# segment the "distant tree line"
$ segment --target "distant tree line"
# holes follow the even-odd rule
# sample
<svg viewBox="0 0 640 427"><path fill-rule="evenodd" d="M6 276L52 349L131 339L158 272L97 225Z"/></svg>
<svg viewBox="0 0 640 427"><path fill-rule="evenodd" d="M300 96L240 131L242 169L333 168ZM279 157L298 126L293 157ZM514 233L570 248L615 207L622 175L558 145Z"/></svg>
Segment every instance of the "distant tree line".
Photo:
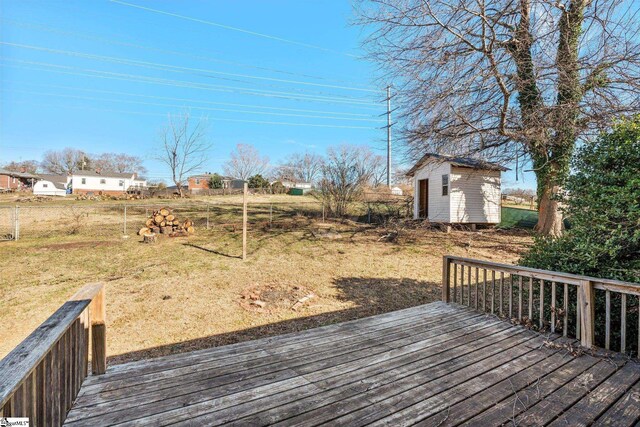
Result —
<svg viewBox="0 0 640 427"><path fill-rule="evenodd" d="M140 157L131 155L124 153L108 153L90 154L82 150L68 147L61 150L52 150L45 152L41 161L34 160L18 161L13 161L3 166L5 169L17 172L22 172L35 173L39 171L52 174L69 175L77 172L81 170L100 170L106 172L115 172L119 173L130 172L134 172L141 176L147 172Z"/></svg>

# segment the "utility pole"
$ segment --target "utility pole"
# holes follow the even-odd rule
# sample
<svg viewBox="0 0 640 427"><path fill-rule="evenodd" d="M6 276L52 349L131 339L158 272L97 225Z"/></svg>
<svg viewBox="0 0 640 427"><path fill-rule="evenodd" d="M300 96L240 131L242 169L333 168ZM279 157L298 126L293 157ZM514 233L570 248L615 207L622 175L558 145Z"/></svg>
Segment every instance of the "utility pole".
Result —
<svg viewBox="0 0 640 427"><path fill-rule="evenodd" d="M387 94L387 99L386 97L387 105L387 164L387 169L386 182L388 187L391 187L391 105L390 86L387 86L386 90Z"/></svg>

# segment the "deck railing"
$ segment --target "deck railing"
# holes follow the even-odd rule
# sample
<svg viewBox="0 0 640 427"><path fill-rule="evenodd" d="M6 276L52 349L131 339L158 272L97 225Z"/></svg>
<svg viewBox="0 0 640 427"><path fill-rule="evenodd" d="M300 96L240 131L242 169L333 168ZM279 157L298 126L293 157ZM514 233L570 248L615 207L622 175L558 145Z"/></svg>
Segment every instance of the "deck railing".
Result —
<svg viewBox="0 0 640 427"><path fill-rule="evenodd" d="M92 374L103 374L106 369L105 293L103 284L88 284L64 304L0 362L0 417L28 417L31 426L58 426L62 425L84 379L88 374L91 348L91 358Z"/></svg>
<svg viewBox="0 0 640 427"><path fill-rule="evenodd" d="M640 345L640 284L577 275L445 255L443 259L443 301L462 304L525 324L540 330L546 330L580 340L582 345L589 348L598 345L608 350L631 353L631 346L637 358ZM630 331L632 326L637 344L627 341ZM630 320L638 323L630 326Z"/></svg>

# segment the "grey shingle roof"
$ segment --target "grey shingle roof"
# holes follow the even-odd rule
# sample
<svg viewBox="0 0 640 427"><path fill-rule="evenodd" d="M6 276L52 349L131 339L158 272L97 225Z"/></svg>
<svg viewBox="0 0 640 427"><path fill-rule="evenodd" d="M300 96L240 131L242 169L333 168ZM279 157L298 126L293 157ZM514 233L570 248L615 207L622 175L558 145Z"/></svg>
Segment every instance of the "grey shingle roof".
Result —
<svg viewBox="0 0 640 427"><path fill-rule="evenodd" d="M76 176L93 177L116 178L131 178L135 173L129 172L121 173L104 171L99 173L95 171L78 171L72 174Z"/></svg>
<svg viewBox="0 0 640 427"><path fill-rule="evenodd" d="M408 176L413 176L417 170L430 160L436 162L448 162L455 166L464 167L482 170L494 170L503 172L509 170L509 169L499 164L475 158L446 155L431 153L427 153L405 174Z"/></svg>

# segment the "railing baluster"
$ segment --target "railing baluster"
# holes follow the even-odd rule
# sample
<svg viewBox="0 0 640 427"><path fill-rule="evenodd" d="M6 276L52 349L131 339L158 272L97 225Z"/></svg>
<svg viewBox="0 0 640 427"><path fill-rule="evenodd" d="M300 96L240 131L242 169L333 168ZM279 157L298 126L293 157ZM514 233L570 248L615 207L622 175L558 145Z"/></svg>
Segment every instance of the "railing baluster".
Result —
<svg viewBox="0 0 640 427"><path fill-rule="evenodd" d="M529 277L529 284L528 305L528 317L531 322L533 322L533 277Z"/></svg>
<svg viewBox="0 0 640 427"><path fill-rule="evenodd" d="M621 302L621 341L620 352L625 354L626 350L626 314L627 310L626 303L627 297L626 299L626 294L622 293L621 296L622 297Z"/></svg>
<svg viewBox="0 0 640 427"><path fill-rule="evenodd" d="M566 337L568 336L568 307L569 309L568 302L569 298L568 289L568 284L564 283L563 309L564 310L563 329L563 336Z"/></svg>
<svg viewBox="0 0 640 427"><path fill-rule="evenodd" d="M513 276L514 275L510 274L509 281L509 318L512 319L513 317Z"/></svg>
<svg viewBox="0 0 640 427"><path fill-rule="evenodd" d="M577 289L576 296L576 339L580 339L581 335L581 310L580 297L580 293L579 289Z"/></svg>
<svg viewBox="0 0 640 427"><path fill-rule="evenodd" d="M467 277L468 297L467 304L470 308L471 306L471 267L468 267L467 272Z"/></svg>
<svg viewBox="0 0 640 427"><path fill-rule="evenodd" d="M485 267L483 270L483 312L486 312L486 303L487 291L486 287L487 281L487 270Z"/></svg>
<svg viewBox="0 0 640 427"><path fill-rule="evenodd" d="M455 263L453 263L453 293L452 300L454 303L457 302L457 279L458 265Z"/></svg>
<svg viewBox="0 0 640 427"><path fill-rule="evenodd" d="M492 279L491 306L491 313L494 314L495 314L495 270L492 270Z"/></svg>
<svg viewBox="0 0 640 427"><path fill-rule="evenodd" d="M521 321L523 316L523 278L522 276L518 276L518 321Z"/></svg>
<svg viewBox="0 0 640 427"><path fill-rule="evenodd" d="M540 329L543 329L544 325L544 280L540 280L539 283L540 288L539 291L540 298L539 307L539 314L540 318L539 321L539 325Z"/></svg>
<svg viewBox="0 0 640 427"><path fill-rule="evenodd" d="M461 265L460 284L460 289L461 297L460 304L464 305L464 265Z"/></svg>
<svg viewBox="0 0 640 427"><path fill-rule="evenodd" d="M479 270L477 266L475 269L475 307L476 311L478 308L478 304L479 302L478 297L479 283L478 285L479 279Z"/></svg>
<svg viewBox="0 0 640 427"><path fill-rule="evenodd" d="M499 291L499 304L498 315L501 316L503 315L503 310L504 306L503 299L503 281L504 273L500 271Z"/></svg>
<svg viewBox="0 0 640 427"><path fill-rule="evenodd" d="M610 314L611 309L610 304L610 291L606 289L605 294L605 349L608 350L610 349Z"/></svg>
<svg viewBox="0 0 640 427"><path fill-rule="evenodd" d="M556 307L557 303L556 294L556 282L552 280L551 287L551 322L550 329L552 333L555 333L556 315Z"/></svg>

